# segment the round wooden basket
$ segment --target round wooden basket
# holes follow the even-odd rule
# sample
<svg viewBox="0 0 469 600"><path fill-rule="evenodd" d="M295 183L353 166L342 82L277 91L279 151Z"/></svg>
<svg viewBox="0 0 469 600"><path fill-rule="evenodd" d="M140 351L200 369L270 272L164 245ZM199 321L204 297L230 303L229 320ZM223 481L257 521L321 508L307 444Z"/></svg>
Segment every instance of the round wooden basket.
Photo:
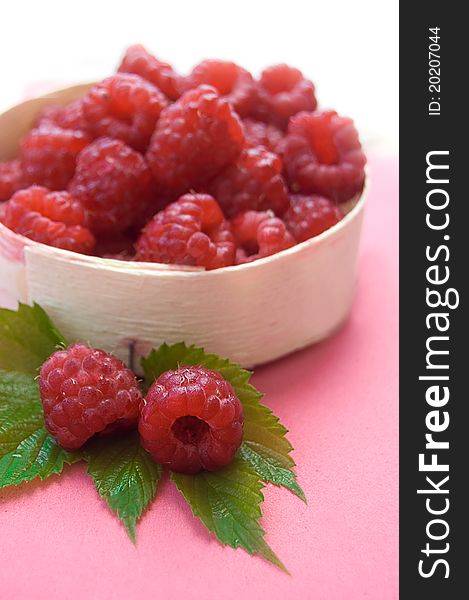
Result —
<svg viewBox="0 0 469 600"><path fill-rule="evenodd" d="M105 349L126 360L130 343L134 343L137 359L155 345L182 341L203 346L206 350L227 357L245 366L254 366L273 360L325 338L338 328L347 316L353 299L356 277L358 248L365 200L363 195L348 207L348 212L338 224L320 235L277 254L248 264L211 271L158 264L128 262L82 255L42 245L14 233L0 223L0 295L10 307L18 301L41 304L69 340L79 339ZM44 107L53 104L64 104L82 96L92 84L86 84L68 88L18 105L0 115L0 161L17 156L19 142Z"/></svg>

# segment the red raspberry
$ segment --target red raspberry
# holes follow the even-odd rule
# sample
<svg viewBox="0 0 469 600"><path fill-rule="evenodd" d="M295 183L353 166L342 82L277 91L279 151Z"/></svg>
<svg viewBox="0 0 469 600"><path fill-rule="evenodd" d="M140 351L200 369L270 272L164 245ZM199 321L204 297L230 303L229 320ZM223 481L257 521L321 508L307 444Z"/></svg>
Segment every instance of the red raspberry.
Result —
<svg viewBox="0 0 469 600"><path fill-rule="evenodd" d="M83 99L78 99L64 106L58 105L49 106L42 112L38 120L36 127L39 127L43 125L50 126L50 125L64 129L68 129L82 131L90 135L91 133L89 125L85 118L83 110Z"/></svg>
<svg viewBox="0 0 469 600"><path fill-rule="evenodd" d="M184 265L203 266L207 269L214 269L234 264L235 254L235 245L229 225L224 219L223 214L218 204L211 196L204 194L186 194L159 213L147 224L136 244L136 260L142 261Z"/></svg>
<svg viewBox="0 0 469 600"><path fill-rule="evenodd" d="M182 79L174 70L170 65L157 59L152 55L141 45L133 45L127 49L118 70L119 72L136 74L158 87L166 96L175 101L180 96Z"/></svg>
<svg viewBox="0 0 469 600"><path fill-rule="evenodd" d="M156 180L164 189L178 194L186 192L206 183L236 158L244 144L244 138L241 123L228 102L219 97L215 89L208 86L201 86L187 92L176 102L163 111L158 122L147 153L147 158Z"/></svg>
<svg viewBox="0 0 469 600"><path fill-rule="evenodd" d="M255 81L249 72L232 62L220 60L205 60L195 67L190 75L186 80L184 86L185 90L194 88L200 85L206 84L216 88L221 96L226 98L231 104L234 109L241 117L251 113L255 108L257 97Z"/></svg>
<svg viewBox="0 0 469 600"><path fill-rule="evenodd" d="M245 210L272 210L277 214L281 214L288 208L288 191L282 175L282 161L278 156L262 147L247 148L241 153L236 162L229 166L216 177L209 185L209 191L217 199L226 215L231 217Z"/></svg>
<svg viewBox="0 0 469 600"><path fill-rule="evenodd" d="M351 199L363 189L365 174L364 168L366 161L357 132L351 119L338 116L334 111L311 113L300 113L291 119L287 134L282 143L284 163L291 188L296 192L320 194L339 202L344 202Z"/></svg>
<svg viewBox="0 0 469 600"><path fill-rule="evenodd" d="M283 217L285 223L297 242L301 242L318 235L331 227L340 221L343 215L334 202L327 198L320 196L290 195L290 207Z"/></svg>
<svg viewBox="0 0 469 600"><path fill-rule="evenodd" d="M52 190L62 190L66 188L75 171L77 155L90 143L90 138L83 131L67 130L51 125L45 125L31 131L26 135L21 144L21 162L24 178L27 184L31 185L35 184L44 186Z"/></svg>
<svg viewBox="0 0 469 600"><path fill-rule="evenodd" d="M125 230L147 210L154 187L150 170L142 155L133 150L121 141L107 138L100 138L88 146L80 155L77 162L76 172L70 184L69 189L73 196L80 200L89 212L91 229L99 235L115 234Z"/></svg>
<svg viewBox="0 0 469 600"><path fill-rule="evenodd" d="M16 192L6 204L2 222L13 231L38 242L64 249L87 254L91 253L95 244L95 240L92 234L86 226L86 213L81 203L65 192L52 192L45 188L37 186L33 186Z"/></svg>
<svg viewBox="0 0 469 600"><path fill-rule="evenodd" d="M84 114L95 136L107 136L121 140L137 150L145 151L161 112L169 103L160 90L147 81L137 75L129 74L118 74L104 80L93 87L83 101L83 108Z"/></svg>
<svg viewBox="0 0 469 600"><path fill-rule="evenodd" d="M256 108L252 114L261 120L274 123L280 127L286 128L290 117L301 111L312 111L316 109L317 103L315 96L315 89L313 83L305 78L300 71L285 64L280 64L269 67L262 72L257 88L259 100Z"/></svg>
<svg viewBox="0 0 469 600"><path fill-rule="evenodd" d="M55 353L40 367L39 386L46 426L62 447L68 450L76 450L96 433L114 430L120 426L130 426L137 421L142 399L135 376L122 361L104 351L81 344L76 344Z"/></svg>
<svg viewBox="0 0 469 600"><path fill-rule="evenodd" d="M273 152L277 152L277 147L283 138L284 135L281 129L274 125L248 118L243 119L244 135L245 133L246 146L250 147L263 146Z"/></svg>
<svg viewBox="0 0 469 600"><path fill-rule="evenodd" d="M20 162L19 160L12 160L4 163L0 163L0 201L8 200L16 191L24 187L23 180L23 175Z"/></svg>
<svg viewBox="0 0 469 600"><path fill-rule="evenodd" d="M282 220L274 216L270 211L266 212L247 211L236 216L231 222L233 233L239 246L237 254L237 264L249 262L272 255L280 251L295 245L295 241Z"/></svg>
<svg viewBox="0 0 469 600"><path fill-rule="evenodd" d="M232 461L242 441L244 419L241 404L230 383L218 373L201 366L182 366L176 370L163 373L152 385L144 401L139 422L139 430L143 447L150 453L155 460L174 471L186 473L196 473L201 470L216 471Z"/></svg>

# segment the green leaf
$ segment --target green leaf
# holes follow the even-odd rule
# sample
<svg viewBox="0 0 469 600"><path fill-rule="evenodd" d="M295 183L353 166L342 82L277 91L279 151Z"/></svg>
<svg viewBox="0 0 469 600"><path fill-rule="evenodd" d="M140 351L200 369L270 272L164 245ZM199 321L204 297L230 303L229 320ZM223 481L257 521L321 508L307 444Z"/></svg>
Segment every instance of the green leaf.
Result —
<svg viewBox="0 0 469 600"><path fill-rule="evenodd" d="M155 495L158 483L161 477L162 471L161 465L156 464L141 446L137 432L133 431L120 437L107 438L103 437L94 439L84 448L85 457L89 464L88 472L94 480L98 492L107 503L110 508L124 524L131 539L135 544L136 536L136 523Z"/></svg>
<svg viewBox="0 0 469 600"><path fill-rule="evenodd" d="M290 455L293 448L285 436L287 431L270 409L260 403L262 395L249 381L252 373L229 361L212 354L207 354L200 348L193 346L187 347L183 342L171 346L164 344L157 350L153 350L142 362L148 388L158 376L170 369L176 369L180 364L193 365L203 365L218 372L231 383L242 404L245 418L243 442L239 452L240 456L251 465L254 470L264 481L288 488L305 502L306 498L296 479L296 475L291 469L296 465Z"/></svg>
<svg viewBox="0 0 469 600"><path fill-rule="evenodd" d="M70 453L63 450L45 429L41 403L40 403L38 386L33 376L20 373L0 371L0 488L30 481L36 477L43 479L53 474L61 473L65 464L71 464L81 459L80 453Z"/></svg>
<svg viewBox="0 0 469 600"><path fill-rule="evenodd" d="M196 475L186 475L172 472L171 477L177 487L191 507L192 511L221 542L234 548L242 547L250 554L258 554L288 573L288 571L264 539L265 532L259 524L259 520L262 515L260 504L263 500L262 490L263 486L258 476L249 466L246 462L239 458L235 458L233 462L222 470L212 473L203 471Z"/></svg>
<svg viewBox="0 0 469 600"><path fill-rule="evenodd" d="M53 324L43 309L37 303L32 306L20 304L17 311L5 309L0 309L0 369L34 374L41 365L58 347L67 345L66 341Z"/></svg>

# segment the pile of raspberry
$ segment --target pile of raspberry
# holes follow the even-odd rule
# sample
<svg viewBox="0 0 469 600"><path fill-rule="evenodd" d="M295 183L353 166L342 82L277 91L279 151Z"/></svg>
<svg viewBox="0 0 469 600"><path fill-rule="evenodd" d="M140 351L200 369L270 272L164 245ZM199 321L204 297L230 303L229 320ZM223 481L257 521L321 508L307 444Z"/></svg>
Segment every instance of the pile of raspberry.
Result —
<svg viewBox="0 0 469 600"><path fill-rule="evenodd" d="M342 219L345 206L358 197L364 186L366 160L353 121L333 111L318 109L314 86L299 70L283 64L267 67L257 80L246 70L231 61L203 60L186 77L177 73L172 66L154 57L138 44L127 49L116 74L93 86L85 96L66 105L47 108L21 142L18 158L0 164L0 219L8 228L35 241L76 252L124 260L136 260L214 269L245 263L269 256L322 233Z"/></svg>

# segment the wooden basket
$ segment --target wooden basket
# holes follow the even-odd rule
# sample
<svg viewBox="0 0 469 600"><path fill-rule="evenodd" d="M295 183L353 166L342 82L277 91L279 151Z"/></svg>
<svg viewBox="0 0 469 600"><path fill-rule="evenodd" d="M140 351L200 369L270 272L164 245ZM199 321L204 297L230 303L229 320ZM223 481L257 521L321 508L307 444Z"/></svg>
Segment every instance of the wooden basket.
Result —
<svg viewBox="0 0 469 600"><path fill-rule="evenodd" d="M207 350L228 357L244 366L254 366L273 360L325 338L338 328L348 315L353 298L356 278L358 249L364 205L363 194L338 224L320 235L272 256L248 264L211 271L158 264L119 261L82 255L42 245L14 233L0 224L0 297L11 307L18 301L42 304L69 341L79 339L113 352L123 360L127 360L129 343L134 342L137 357L163 342L172 343L181 341L202 346ZM68 88L18 105L0 115L0 161L16 157L20 139L29 130L41 109L52 104L64 104L83 95L91 84Z"/></svg>

